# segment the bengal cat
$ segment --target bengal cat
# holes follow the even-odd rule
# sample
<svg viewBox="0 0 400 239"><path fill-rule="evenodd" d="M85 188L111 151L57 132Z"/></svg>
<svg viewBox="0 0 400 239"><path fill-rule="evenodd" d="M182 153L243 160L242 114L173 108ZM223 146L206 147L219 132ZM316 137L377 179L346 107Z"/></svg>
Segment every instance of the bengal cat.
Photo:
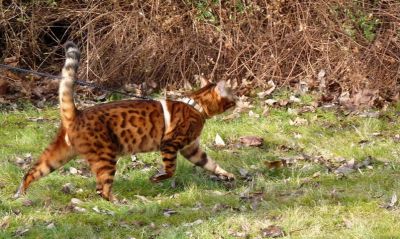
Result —
<svg viewBox="0 0 400 239"><path fill-rule="evenodd" d="M234 97L223 81L216 83L203 82L203 88L189 94L191 104L178 101L166 100L125 100L102 104L81 110L77 109L74 102L73 93L74 82L77 77L77 73L80 57L80 52L75 44L69 41L65 44L66 52L66 59L62 72L62 78L59 89L61 124L58 134L55 139L40 156L38 160L25 175L21 184L14 197L18 197L25 192L32 182L46 175L65 164L75 156L79 155L87 160L96 178L96 190L104 199L114 200L111 190L116 169L117 155L128 154L161 150L164 171L149 178L153 182L158 182L172 177L176 168L176 160L178 151L191 162L213 173L223 179L230 180L234 179L234 175L224 170L205 153L199 146L199 138L206 119L223 112L235 105Z"/></svg>

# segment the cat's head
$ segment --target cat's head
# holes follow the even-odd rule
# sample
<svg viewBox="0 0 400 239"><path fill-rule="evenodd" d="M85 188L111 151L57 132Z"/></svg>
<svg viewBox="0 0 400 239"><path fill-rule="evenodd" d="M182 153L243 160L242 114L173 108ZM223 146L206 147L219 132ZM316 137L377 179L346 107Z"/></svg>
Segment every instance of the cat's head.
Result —
<svg viewBox="0 0 400 239"><path fill-rule="evenodd" d="M201 88L194 92L190 93L190 97L194 99L197 103L201 105L205 114L209 118L215 115L220 114L232 108L236 105L235 100L236 98L229 87L227 85L225 81L220 81L217 83L211 83L203 78L201 81Z"/></svg>

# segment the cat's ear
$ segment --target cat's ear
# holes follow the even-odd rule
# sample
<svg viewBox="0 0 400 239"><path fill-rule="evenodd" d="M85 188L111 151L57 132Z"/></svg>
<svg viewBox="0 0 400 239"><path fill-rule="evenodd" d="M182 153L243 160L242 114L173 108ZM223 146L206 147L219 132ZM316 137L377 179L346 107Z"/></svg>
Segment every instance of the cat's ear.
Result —
<svg viewBox="0 0 400 239"><path fill-rule="evenodd" d="M200 86L201 88L206 86L211 83L206 79L204 77L200 77Z"/></svg>
<svg viewBox="0 0 400 239"><path fill-rule="evenodd" d="M226 81L224 80L222 80L218 82L215 89L216 89L216 90L221 97L226 97L228 94L226 87Z"/></svg>

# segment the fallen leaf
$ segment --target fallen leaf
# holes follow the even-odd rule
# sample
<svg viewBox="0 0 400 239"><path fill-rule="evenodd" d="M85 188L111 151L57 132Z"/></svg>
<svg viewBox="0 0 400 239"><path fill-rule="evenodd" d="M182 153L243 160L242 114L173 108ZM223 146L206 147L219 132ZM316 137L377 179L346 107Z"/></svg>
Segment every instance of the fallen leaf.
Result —
<svg viewBox="0 0 400 239"><path fill-rule="evenodd" d="M6 215L8 216L4 216L0 221L0 229L3 230L8 228L10 223L10 216Z"/></svg>
<svg viewBox="0 0 400 239"><path fill-rule="evenodd" d="M373 158L370 156L368 156L363 162L359 163L357 163L354 167L357 169L359 169L367 167L371 165L372 163Z"/></svg>
<svg viewBox="0 0 400 239"><path fill-rule="evenodd" d="M344 164L337 168L334 172L335 174L339 174L346 175L350 173L354 172L354 168L353 165L345 163L346 164Z"/></svg>
<svg viewBox="0 0 400 239"><path fill-rule="evenodd" d="M265 106L262 113L262 116L267 117L269 115L270 111L269 107L267 106Z"/></svg>
<svg viewBox="0 0 400 239"><path fill-rule="evenodd" d="M299 103L302 101L300 99L292 95L291 97L290 95L289 102L294 103Z"/></svg>
<svg viewBox="0 0 400 239"><path fill-rule="evenodd" d="M12 56L10 57L4 58L4 64L10 65L11 66L15 66L13 67L17 66L18 61L19 61L17 56Z"/></svg>
<svg viewBox="0 0 400 239"><path fill-rule="evenodd" d="M108 91L107 93L105 93L101 95L95 97L96 100L99 101L105 101L108 95Z"/></svg>
<svg viewBox="0 0 400 239"><path fill-rule="evenodd" d="M21 214L21 210L16 208L13 208L12 211L15 215L20 215Z"/></svg>
<svg viewBox="0 0 400 239"><path fill-rule="evenodd" d="M257 147L262 145L263 143L263 138L256 136L243 136L239 138L240 143L245 146L248 147L254 146Z"/></svg>
<svg viewBox="0 0 400 239"><path fill-rule="evenodd" d="M75 205L79 205L83 203L80 199L74 198L72 198L71 201L72 204Z"/></svg>
<svg viewBox="0 0 400 239"><path fill-rule="evenodd" d="M308 120L307 119L299 118L301 117L296 117L296 119L294 121L290 120L289 121L289 125L294 126L299 126L306 125L308 124Z"/></svg>
<svg viewBox="0 0 400 239"><path fill-rule="evenodd" d="M7 95L10 90L10 84L9 82L5 80L0 78L0 95Z"/></svg>
<svg viewBox="0 0 400 239"><path fill-rule="evenodd" d="M312 175L313 178L317 178L320 177L321 173L320 171L316 172Z"/></svg>
<svg viewBox="0 0 400 239"><path fill-rule="evenodd" d="M398 194L394 193L391 198L390 203L389 202L388 207L394 207L396 204L398 200L397 195Z"/></svg>
<svg viewBox="0 0 400 239"><path fill-rule="evenodd" d="M112 211L107 209L99 209L98 206L96 206L92 208L93 210L94 211L100 214L103 214L113 216L115 215L115 212Z"/></svg>
<svg viewBox="0 0 400 239"><path fill-rule="evenodd" d="M275 225L271 225L264 229L261 229L261 235L264 237L270 237L275 238L280 237L284 237L286 234L281 227Z"/></svg>
<svg viewBox="0 0 400 239"><path fill-rule="evenodd" d="M298 115L299 114L297 109L288 108L287 110L288 114L293 115Z"/></svg>
<svg viewBox="0 0 400 239"><path fill-rule="evenodd" d="M363 112L359 114L360 117L367 118L378 118L380 114L380 112L378 111L365 111L367 112Z"/></svg>
<svg viewBox="0 0 400 239"><path fill-rule="evenodd" d="M172 215L177 214L177 211L170 209L164 209L163 211L163 215L166 217L170 217Z"/></svg>
<svg viewBox="0 0 400 239"><path fill-rule="evenodd" d="M351 100L350 97L350 93L349 91L346 91L342 92L338 98L338 101L340 105L345 105L349 104L350 100Z"/></svg>
<svg viewBox="0 0 400 239"><path fill-rule="evenodd" d="M270 95L276 88L276 87L275 83L271 80L269 82L268 80L267 86L268 84L268 89L265 91L257 93L258 97L261 99L265 98L265 96Z"/></svg>
<svg viewBox="0 0 400 239"><path fill-rule="evenodd" d="M92 208L95 212L100 213L100 209L96 206Z"/></svg>
<svg viewBox="0 0 400 239"><path fill-rule="evenodd" d="M143 196L139 195L135 195L135 197L141 200L142 202L147 203L152 202L150 200Z"/></svg>
<svg viewBox="0 0 400 239"><path fill-rule="evenodd" d="M268 169L272 170L273 169L278 169L283 167L284 165L284 161L282 160L278 160L276 161L264 161L264 163Z"/></svg>
<svg viewBox="0 0 400 239"><path fill-rule="evenodd" d="M53 222L49 223L46 227L48 229L54 229L55 228L55 224Z"/></svg>
<svg viewBox="0 0 400 239"><path fill-rule="evenodd" d="M215 138L215 142L214 140L216 146L226 146L225 142L224 141L221 136L217 133Z"/></svg>
<svg viewBox="0 0 400 239"><path fill-rule="evenodd" d="M27 233L29 230L28 228L19 228L14 232L14 236L19 237L20 237Z"/></svg>
<svg viewBox="0 0 400 239"><path fill-rule="evenodd" d="M246 232L238 231L233 229L229 229L228 232L229 235L234 237L247 238L247 236L248 236Z"/></svg>
<svg viewBox="0 0 400 239"><path fill-rule="evenodd" d="M248 171L245 169L241 168L240 167L239 172L242 177L246 177L248 175Z"/></svg>
<svg viewBox="0 0 400 239"><path fill-rule="evenodd" d="M236 102L236 106L234 111L233 113L239 114L243 112L247 111L255 107L248 101L247 102L248 98L245 96L241 96Z"/></svg>
<svg viewBox="0 0 400 239"><path fill-rule="evenodd" d="M385 205L381 207L388 209L391 209L395 207L398 201L397 195L398 194L394 193L391 198L390 201Z"/></svg>
<svg viewBox="0 0 400 239"><path fill-rule="evenodd" d="M368 140L362 139L364 140L361 140L357 143L360 144L362 146L364 146L369 143L371 142Z"/></svg>
<svg viewBox="0 0 400 239"><path fill-rule="evenodd" d="M147 79L146 84L150 86L150 87L154 89L157 88L158 85L156 81L155 83L155 81L151 79Z"/></svg>
<svg viewBox="0 0 400 239"><path fill-rule="evenodd" d="M308 92L310 87L309 88L309 83L305 81L300 81L297 87L300 94L304 94Z"/></svg>
<svg viewBox="0 0 400 239"><path fill-rule="evenodd" d="M350 229L353 228L354 224L353 222L347 219L343 218L344 226L345 224L346 228Z"/></svg>
<svg viewBox="0 0 400 239"><path fill-rule="evenodd" d="M76 173L77 175L78 171L76 168L72 167L70 167L69 170L70 173L75 175Z"/></svg>
<svg viewBox="0 0 400 239"><path fill-rule="evenodd" d="M230 120L235 119L240 117L240 114L235 112L222 118L224 120Z"/></svg>
<svg viewBox="0 0 400 239"><path fill-rule="evenodd" d="M171 188L176 188L177 186L176 180L174 177L171 181Z"/></svg>
<svg viewBox="0 0 400 239"><path fill-rule="evenodd" d="M311 105L307 105L309 106L303 106L303 107L299 109L298 113L301 114L308 112L310 112L314 113L316 111L316 107Z"/></svg>
<svg viewBox="0 0 400 239"><path fill-rule="evenodd" d="M77 206L74 206L73 209L74 211L79 212L86 212L86 210L87 209L83 208Z"/></svg>
<svg viewBox="0 0 400 239"><path fill-rule="evenodd" d="M199 202L197 202L195 206L196 207L191 208L191 210L196 211L197 211L203 208L203 205Z"/></svg>
<svg viewBox="0 0 400 239"><path fill-rule="evenodd" d="M369 107L373 106L376 100L378 100L379 96L379 90L373 89L375 90L367 89L363 89L354 95L353 95L349 103L350 104L344 105L347 107L351 109L357 108L355 109L357 109Z"/></svg>
<svg viewBox="0 0 400 239"><path fill-rule="evenodd" d="M240 174L242 179L247 180L245 181L249 181L253 179L252 175L245 169L241 168L240 167L239 172Z"/></svg>
<svg viewBox="0 0 400 239"><path fill-rule="evenodd" d="M29 121L38 123L47 121L47 119L45 119L42 117L34 118L36 117L28 117L27 120Z"/></svg>
<svg viewBox="0 0 400 239"><path fill-rule="evenodd" d="M214 205L212 209L212 212L215 213L219 212L223 210L230 209L231 207L225 204L218 203Z"/></svg>
<svg viewBox="0 0 400 239"><path fill-rule="evenodd" d="M238 87L238 82L236 78L234 79L228 79L226 83L229 88L233 90L237 89Z"/></svg>
<svg viewBox="0 0 400 239"><path fill-rule="evenodd" d="M272 106L276 105L278 102L277 100L273 99L268 99L263 102L266 104Z"/></svg>
<svg viewBox="0 0 400 239"><path fill-rule="evenodd" d="M75 188L72 183L67 183L65 184L64 184L61 190L63 193L68 194L72 194L75 190Z"/></svg>
<svg viewBox="0 0 400 239"><path fill-rule="evenodd" d="M395 134L397 135L393 136L394 141L396 142L400 142L400 134Z"/></svg>
<svg viewBox="0 0 400 239"><path fill-rule="evenodd" d="M290 103L289 100L283 99L278 102L279 106L284 107L288 105Z"/></svg>
<svg viewBox="0 0 400 239"><path fill-rule="evenodd" d="M258 118L261 116L259 114L255 113L251 110L250 110L248 114L250 115L248 116L254 118Z"/></svg>
<svg viewBox="0 0 400 239"><path fill-rule="evenodd" d="M183 226L186 227L190 227L199 225L203 223L203 220L199 219L191 223L184 223Z"/></svg>
<svg viewBox="0 0 400 239"><path fill-rule="evenodd" d="M298 133L294 133L294 138L297 139L301 139L302 137L302 135Z"/></svg>
<svg viewBox="0 0 400 239"><path fill-rule="evenodd" d="M23 201L22 204L27 207L32 206L33 205L33 201L28 199L27 199Z"/></svg>
<svg viewBox="0 0 400 239"><path fill-rule="evenodd" d="M15 163L20 167L23 169L28 169L26 168L30 167L31 163L33 159L31 154L30 153L23 155L23 158L17 157L16 158Z"/></svg>
<svg viewBox="0 0 400 239"><path fill-rule="evenodd" d="M326 71L323 69L321 69L318 74L317 77L319 90L322 92L326 87L326 83L325 79Z"/></svg>

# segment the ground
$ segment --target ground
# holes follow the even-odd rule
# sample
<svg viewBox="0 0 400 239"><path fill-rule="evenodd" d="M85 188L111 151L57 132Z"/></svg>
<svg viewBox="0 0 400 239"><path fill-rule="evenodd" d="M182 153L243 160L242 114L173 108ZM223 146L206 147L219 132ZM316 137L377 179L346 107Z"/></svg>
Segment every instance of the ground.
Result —
<svg viewBox="0 0 400 239"><path fill-rule="evenodd" d="M29 105L24 105L15 110L1 111L0 119L0 239L18 236L30 238L261 238L267 235L269 226L274 225L283 231L286 238L400 238L400 215L396 197L400 192L399 172L400 105L392 106L378 114L373 111L362 114L349 114L334 108L319 107L314 111L301 113L313 100L313 96L302 96L300 102L281 107L271 108L266 116L262 115L263 109L261 102L254 102L252 111L261 117L249 116L247 112L241 114L239 118L224 120L222 116L209 120L202 134L202 145L210 155L226 169L238 177L234 183L216 181L207 173L179 157L177 173L173 179L154 185L148 180L161 160L158 153L139 154L134 162L129 156L122 157L118 163L114 192L122 202L118 204L107 202L96 195L94 178L89 175L86 163L78 158L44 179L34 183L25 196L17 200L10 199L22 178L31 157L35 159L55 135L58 124L58 109L54 107L39 109ZM264 141L262 147L247 147L238 143L241 136L260 136ZM215 146L214 141L216 134L220 135L227 145ZM275 161L286 163L277 168L273 167ZM290 98L286 92L276 97Z"/></svg>

